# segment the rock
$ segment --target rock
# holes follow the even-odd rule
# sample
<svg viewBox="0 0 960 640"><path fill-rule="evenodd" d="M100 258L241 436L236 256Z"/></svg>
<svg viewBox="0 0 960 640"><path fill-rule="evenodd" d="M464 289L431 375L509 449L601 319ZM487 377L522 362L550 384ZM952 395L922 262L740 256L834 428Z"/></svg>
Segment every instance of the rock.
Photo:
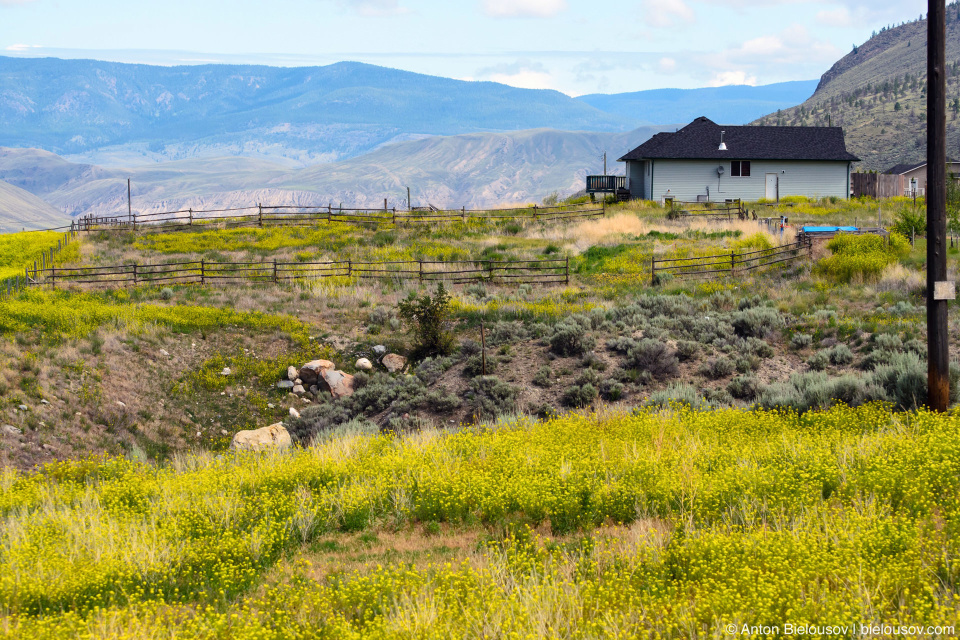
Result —
<svg viewBox="0 0 960 640"><path fill-rule="evenodd" d="M368 371L373 370L373 366L370 360L366 358L361 358L356 361L355 367L359 370Z"/></svg>
<svg viewBox="0 0 960 640"><path fill-rule="evenodd" d="M281 380L277 385L278 388L282 390L290 390L295 386L293 381L287 380Z"/></svg>
<svg viewBox="0 0 960 640"><path fill-rule="evenodd" d="M295 385L301 385L303 384L303 380L299 377L294 380Z"/></svg>
<svg viewBox="0 0 960 640"><path fill-rule="evenodd" d="M319 386L317 385L311 385L309 389L310 393L314 394L315 396L319 391Z"/></svg>
<svg viewBox="0 0 960 640"><path fill-rule="evenodd" d="M163 349L160 349L159 351L160 355L164 356L165 357L169 357L170 355L170 353Z"/></svg>
<svg viewBox="0 0 960 640"><path fill-rule="evenodd" d="M306 363L299 371L299 377L304 385L316 384L320 377L322 371L327 370L334 370L335 364L327 360L319 359Z"/></svg>
<svg viewBox="0 0 960 640"><path fill-rule="evenodd" d="M12 425L3 425L2 430L5 434L16 436L22 435L22 430Z"/></svg>
<svg viewBox="0 0 960 640"><path fill-rule="evenodd" d="M392 353L384 356L382 360L382 363L390 373L394 373L400 371L405 367L407 360L405 357Z"/></svg>
<svg viewBox="0 0 960 640"><path fill-rule="evenodd" d="M51 403L45 399L41 399L41 404L48 405Z"/></svg>
<svg viewBox="0 0 960 640"><path fill-rule="evenodd" d="M231 375L232 371L229 367L224 367L220 374L223 376L227 376Z"/></svg>
<svg viewBox="0 0 960 640"><path fill-rule="evenodd" d="M229 434L229 432L227 430L223 429L221 429L221 434L225 436Z"/></svg>
<svg viewBox="0 0 960 640"><path fill-rule="evenodd" d="M267 407L270 409L274 409L275 407L276 406L272 403L268 403Z"/></svg>
<svg viewBox="0 0 960 640"><path fill-rule="evenodd" d="M384 345L377 345L373 347L374 354L379 357L380 357L386 354L387 350Z"/></svg>
<svg viewBox="0 0 960 640"><path fill-rule="evenodd" d="M298 377L298 369L293 366L288 366L287 371L287 379L291 381L295 381Z"/></svg>
<svg viewBox="0 0 960 640"><path fill-rule="evenodd" d="M286 449L292 446L292 441L288 432L280 422L260 429L241 431L235 434L231 443L231 448L238 450L261 451L272 449Z"/></svg>
<svg viewBox="0 0 960 640"><path fill-rule="evenodd" d="M27 405L21 404L19 406L18 404L18 409L22 411L28 411L29 409L29 407Z"/></svg>
<svg viewBox="0 0 960 640"><path fill-rule="evenodd" d="M303 394L306 392L303 386L299 384L297 384L292 388L292 392L295 394Z"/></svg>
<svg viewBox="0 0 960 640"><path fill-rule="evenodd" d="M300 418L300 414L295 408L291 407L289 410L289 415L294 418Z"/></svg>
<svg viewBox="0 0 960 640"><path fill-rule="evenodd" d="M125 408L127 405L121 401L116 401L116 405L122 408Z"/></svg>
<svg viewBox="0 0 960 640"><path fill-rule="evenodd" d="M326 388L332 395L335 398L347 397L353 395L354 391L354 376L337 370L325 370L322 375L322 379Z"/></svg>

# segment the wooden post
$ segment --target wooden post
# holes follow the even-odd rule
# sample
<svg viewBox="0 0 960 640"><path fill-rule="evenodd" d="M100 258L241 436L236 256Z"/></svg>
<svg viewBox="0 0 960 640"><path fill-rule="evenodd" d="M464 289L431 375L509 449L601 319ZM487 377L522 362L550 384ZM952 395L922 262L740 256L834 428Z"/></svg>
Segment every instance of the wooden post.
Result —
<svg viewBox="0 0 960 640"><path fill-rule="evenodd" d="M384 211L386 212L388 209L388 205L387 198L385 198L384 201Z"/></svg>
<svg viewBox="0 0 960 640"><path fill-rule="evenodd" d="M482 364L482 375L486 376L486 368L485 345L485 337L484 324L482 320L480 324L481 342Z"/></svg>
<svg viewBox="0 0 960 640"><path fill-rule="evenodd" d="M410 189L409 186L406 187L407 193L408 212L412 210L412 206Z"/></svg>
<svg viewBox="0 0 960 640"><path fill-rule="evenodd" d="M731 251L731 275L735 275L735 252Z"/></svg>
<svg viewBox="0 0 960 640"><path fill-rule="evenodd" d="M347 275L348 277L352 277L352 261L348 258L347 265L347 271L348 271Z"/></svg>
<svg viewBox="0 0 960 640"><path fill-rule="evenodd" d="M655 286L656 282L655 256L651 255L651 286Z"/></svg>
<svg viewBox="0 0 960 640"><path fill-rule="evenodd" d="M55 266L52 266L51 271L51 281L52 289L56 289L56 273Z"/></svg>
<svg viewBox="0 0 960 640"><path fill-rule="evenodd" d="M263 224L262 215L262 204L258 202L258 223L261 228L262 228Z"/></svg>
<svg viewBox="0 0 960 640"><path fill-rule="evenodd" d="M188 224L189 226L193 226L193 213L192 208L189 208L188 211L189 216L189 220Z"/></svg>
<svg viewBox="0 0 960 640"><path fill-rule="evenodd" d="M423 281L423 264L422 260L418 260L419 270L419 282L422 283Z"/></svg>
<svg viewBox="0 0 960 640"><path fill-rule="evenodd" d="M950 294L946 291L937 292L937 284L948 290L954 283L947 283L946 236L946 67L945 48L946 34L945 3L941 0L928 0L927 95L927 281L928 383L928 406L932 411L946 412L949 405L949 366L948 305Z"/></svg>
<svg viewBox="0 0 960 640"><path fill-rule="evenodd" d="M466 219L465 210L465 206L462 206L461 215L462 213L462 221L465 225Z"/></svg>
<svg viewBox="0 0 960 640"><path fill-rule="evenodd" d="M201 285L205 285L205 260L201 260Z"/></svg>
<svg viewBox="0 0 960 640"><path fill-rule="evenodd" d="M565 282L568 286L569 284L569 257L566 257L565 266Z"/></svg>
<svg viewBox="0 0 960 640"><path fill-rule="evenodd" d="M129 177L127 181L128 199L128 223L133 224L132 206L131 195L131 181Z"/></svg>
<svg viewBox="0 0 960 640"><path fill-rule="evenodd" d="M132 268L134 285L136 286L138 284L138 280L137 263L133 263Z"/></svg>
<svg viewBox="0 0 960 640"><path fill-rule="evenodd" d="M278 282L278 279L277 262L275 258L273 261L273 280L275 284Z"/></svg>

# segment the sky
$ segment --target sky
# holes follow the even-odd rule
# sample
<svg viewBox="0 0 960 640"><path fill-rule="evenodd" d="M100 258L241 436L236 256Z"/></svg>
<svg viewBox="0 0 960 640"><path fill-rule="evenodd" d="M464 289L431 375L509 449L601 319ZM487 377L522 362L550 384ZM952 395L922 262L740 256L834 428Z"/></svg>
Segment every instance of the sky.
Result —
<svg viewBox="0 0 960 640"><path fill-rule="evenodd" d="M286 66L311 66L351 60L458 79L495 81L523 88L554 89L570 95L742 84L754 85L817 78L837 60L885 26L916 19L926 11L926 0L616 0L606 3L589 0L170 0L0 0L0 55L81 58L168 65L218 62Z"/></svg>

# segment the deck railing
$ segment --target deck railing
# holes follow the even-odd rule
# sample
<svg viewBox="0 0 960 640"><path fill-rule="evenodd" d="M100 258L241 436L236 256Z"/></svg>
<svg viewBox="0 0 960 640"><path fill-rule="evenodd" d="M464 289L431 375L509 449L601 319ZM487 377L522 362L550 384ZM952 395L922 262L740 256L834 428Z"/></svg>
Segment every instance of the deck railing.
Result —
<svg viewBox="0 0 960 640"><path fill-rule="evenodd" d="M586 177L586 190L588 193L593 192L604 192L615 193L619 189L627 189L627 176L604 175L587 176Z"/></svg>

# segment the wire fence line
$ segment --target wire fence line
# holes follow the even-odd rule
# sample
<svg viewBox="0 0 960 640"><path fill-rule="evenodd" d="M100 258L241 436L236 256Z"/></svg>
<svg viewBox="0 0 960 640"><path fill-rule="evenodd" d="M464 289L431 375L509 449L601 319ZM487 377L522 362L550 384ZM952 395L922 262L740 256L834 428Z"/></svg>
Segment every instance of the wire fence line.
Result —
<svg viewBox="0 0 960 640"><path fill-rule="evenodd" d="M53 231L63 229L68 229L62 238L58 239L56 246L52 246L42 251L33 259L33 275L53 267L64 249L73 241L79 232L69 227L62 227L43 231ZM24 263L24 275L17 274L0 281L0 296L5 293L8 297L21 291L30 285L30 259L28 256Z"/></svg>
<svg viewBox="0 0 960 640"><path fill-rule="evenodd" d="M422 260L371 262L352 261L298 262L215 262L206 260L149 264L131 263L101 266L34 268L33 273L27 270L25 286L48 286L52 288L75 286L104 286L108 288L176 284L218 285L239 281L254 283L270 283L307 282L336 277L348 279L381 279L431 281L450 281L454 283L484 282L498 284L569 284L569 258L558 259L499 261L426 261Z"/></svg>
<svg viewBox="0 0 960 640"><path fill-rule="evenodd" d="M717 278L725 275L733 277L768 266L784 266L799 259L812 257L812 243L808 237L798 239L796 242L768 249L738 253L733 250L729 253L683 258L661 259L651 257L652 284L656 285L666 278L707 277Z"/></svg>
<svg viewBox="0 0 960 640"><path fill-rule="evenodd" d="M325 222L366 223L404 225L429 224L479 221L498 222L531 220L547 222L605 216L605 204L538 206L495 209L406 210L387 207L381 208L360 208L329 205L323 206L267 206L260 204L254 206L203 210L191 208L151 213L131 213L127 215L100 216L88 215L76 219L69 228L73 231L115 230L129 230L145 232L175 231L208 225L221 225L228 227L298 226Z"/></svg>

